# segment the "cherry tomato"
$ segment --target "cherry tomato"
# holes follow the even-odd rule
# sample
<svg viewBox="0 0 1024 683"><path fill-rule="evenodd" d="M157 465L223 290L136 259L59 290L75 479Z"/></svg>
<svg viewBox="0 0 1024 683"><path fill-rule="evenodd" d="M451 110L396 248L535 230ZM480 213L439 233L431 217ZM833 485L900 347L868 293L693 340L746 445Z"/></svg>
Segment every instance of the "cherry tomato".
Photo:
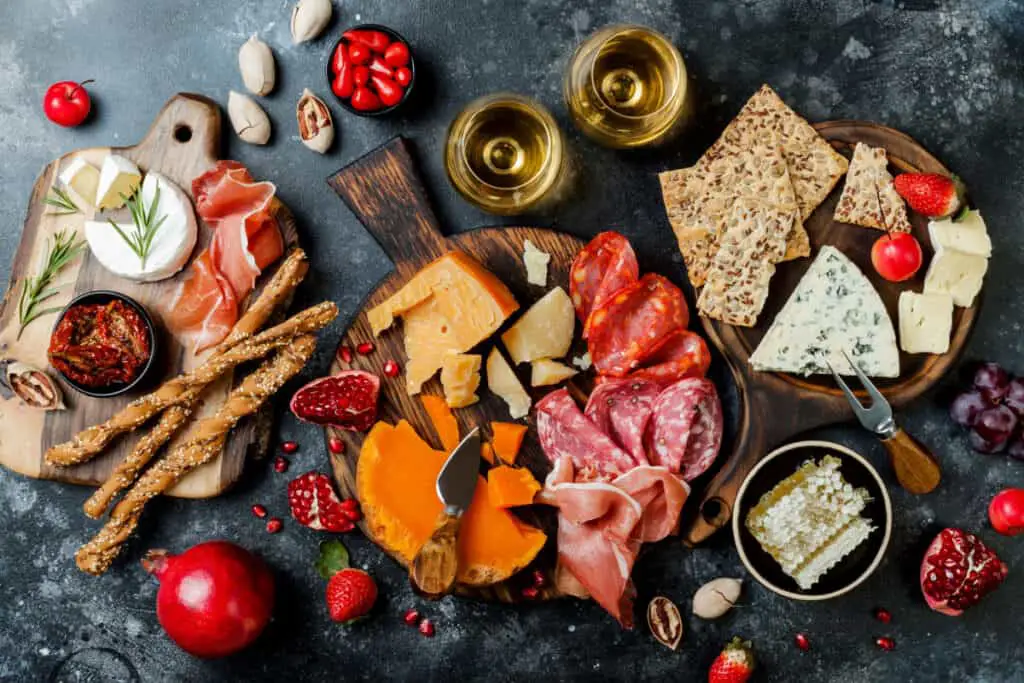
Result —
<svg viewBox="0 0 1024 683"><path fill-rule="evenodd" d="M360 87L355 89L350 102L353 108L359 111L374 111L381 108L381 101L375 93L367 87Z"/></svg>
<svg viewBox="0 0 1024 683"><path fill-rule="evenodd" d="M340 70L332 84L332 91L338 98L346 99L352 96L354 91L354 67L345 61L342 65Z"/></svg>
<svg viewBox="0 0 1024 683"><path fill-rule="evenodd" d="M412 74L411 70L405 67L402 67L395 70L394 77L395 82L404 88L405 87L409 86L412 80Z"/></svg>
<svg viewBox="0 0 1024 683"><path fill-rule="evenodd" d="M342 65L349 61L347 47L344 42L339 42L335 50L332 60L332 72L336 75L342 70Z"/></svg>
<svg viewBox="0 0 1024 683"><path fill-rule="evenodd" d="M384 59L387 64L393 67L404 67L408 65L410 58L410 52L408 46L402 42L397 41L388 46L384 54Z"/></svg>
<svg viewBox="0 0 1024 683"><path fill-rule="evenodd" d="M50 86L45 93L43 107L46 117L52 122L65 127L74 127L80 125L87 117L91 108L91 99L84 86L93 81L87 80L80 83L69 81L57 82Z"/></svg>
<svg viewBox="0 0 1024 683"><path fill-rule="evenodd" d="M923 254L921 246L914 236L909 233L894 233L884 235L877 240L872 247L871 254L872 263L879 274L887 280L894 282L901 282L914 276L920 268L923 262Z"/></svg>
<svg viewBox="0 0 1024 683"><path fill-rule="evenodd" d="M380 54L384 54L391 41L387 34L379 31L367 30L351 30L343 32L343 37L354 44L356 43L364 45L374 52Z"/></svg>
<svg viewBox="0 0 1024 683"><path fill-rule="evenodd" d="M374 73L371 76L372 83L378 94L382 103L388 107L396 105L401 101L404 93L403 89L394 82L391 78Z"/></svg>
<svg viewBox="0 0 1024 683"><path fill-rule="evenodd" d="M354 67L353 74L354 83L358 87L366 86L370 80L370 73L369 68L364 65L361 65Z"/></svg>
<svg viewBox="0 0 1024 683"><path fill-rule="evenodd" d="M360 43L353 43L349 48L349 57L352 63L358 65L364 64L369 61L372 55L369 47Z"/></svg>

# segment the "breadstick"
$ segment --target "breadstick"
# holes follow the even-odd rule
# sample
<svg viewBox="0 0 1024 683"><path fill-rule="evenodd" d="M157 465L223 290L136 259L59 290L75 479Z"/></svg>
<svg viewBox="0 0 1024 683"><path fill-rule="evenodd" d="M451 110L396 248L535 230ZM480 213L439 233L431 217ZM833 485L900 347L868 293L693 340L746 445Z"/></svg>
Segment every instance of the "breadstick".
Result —
<svg viewBox="0 0 1024 683"><path fill-rule="evenodd" d="M214 415L200 421L193 436L146 471L115 507L109 520L96 536L76 553L76 562L81 570L98 576L107 570L119 552L121 547L135 529L146 503L153 498L169 489L189 472L211 460L222 450L228 434L242 418L256 413L263 403L303 368L315 348L315 336L307 335L299 337L265 362L230 393L226 401Z"/></svg>
<svg viewBox="0 0 1024 683"><path fill-rule="evenodd" d="M104 423L83 430L70 441L50 448L44 456L49 465L66 466L82 463L98 455L116 436L133 430L167 408L184 403L188 398L188 391L195 387L205 387L229 370L242 363L260 358L275 350L291 344L296 335L308 334L327 326L337 315L337 306L331 302L324 302L299 313L282 323L241 341L222 353L214 353L202 366L168 381L152 393L135 400Z"/></svg>
<svg viewBox="0 0 1024 683"><path fill-rule="evenodd" d="M143 469L159 451L186 423L196 407L195 403L202 391L194 391L194 396L181 405L168 408L163 414L155 427L138 441L129 455L115 467L111 474L83 505L86 516L96 519L101 516L115 496L133 483ZM240 341L251 336L263 326L277 307L290 297L309 269L304 251L295 248L280 266L261 293L235 325L228 337L219 345L216 352L221 353Z"/></svg>

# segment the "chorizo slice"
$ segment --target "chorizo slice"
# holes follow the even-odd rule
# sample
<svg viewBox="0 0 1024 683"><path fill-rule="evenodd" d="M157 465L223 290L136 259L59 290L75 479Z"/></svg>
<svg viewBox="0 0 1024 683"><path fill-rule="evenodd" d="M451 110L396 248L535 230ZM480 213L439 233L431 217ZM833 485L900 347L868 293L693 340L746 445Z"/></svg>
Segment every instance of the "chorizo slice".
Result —
<svg viewBox="0 0 1024 683"><path fill-rule="evenodd" d="M634 252L626 237L614 231L607 231L599 234L579 252L572 264L569 277L570 293L578 318L583 326L583 339L589 336L589 317L593 311L617 291L639 280L639 266Z"/></svg>

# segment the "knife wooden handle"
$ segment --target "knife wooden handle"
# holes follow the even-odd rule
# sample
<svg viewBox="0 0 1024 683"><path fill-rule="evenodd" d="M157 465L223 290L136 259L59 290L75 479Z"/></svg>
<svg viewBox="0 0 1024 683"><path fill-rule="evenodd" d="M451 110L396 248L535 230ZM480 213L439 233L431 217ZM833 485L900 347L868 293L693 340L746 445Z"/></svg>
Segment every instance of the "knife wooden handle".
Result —
<svg viewBox="0 0 1024 683"><path fill-rule="evenodd" d="M941 467L930 451L901 428L898 428L892 436L882 441L890 457L890 461L900 485L909 492L918 495L931 492L938 486L941 478Z"/></svg>
<svg viewBox="0 0 1024 683"><path fill-rule="evenodd" d="M461 520L461 515L454 514L447 509L441 513L436 523L434 531L418 552L410 566L410 581L415 591L429 599L439 599L451 591L455 582L458 565L456 546L456 539Z"/></svg>

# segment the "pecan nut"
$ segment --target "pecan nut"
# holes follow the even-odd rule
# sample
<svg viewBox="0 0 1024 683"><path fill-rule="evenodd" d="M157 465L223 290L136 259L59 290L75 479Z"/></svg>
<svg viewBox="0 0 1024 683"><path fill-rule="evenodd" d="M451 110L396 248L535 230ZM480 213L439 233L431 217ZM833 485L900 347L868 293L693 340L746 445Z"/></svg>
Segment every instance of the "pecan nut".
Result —
<svg viewBox="0 0 1024 683"><path fill-rule="evenodd" d="M62 392L59 387L46 372L26 363L12 360L4 360L0 365L0 385L6 391L0 392L6 396L17 396L27 405L34 408L45 410L60 410L65 408Z"/></svg>
<svg viewBox="0 0 1024 683"><path fill-rule="evenodd" d="M648 626L652 634L660 643L673 650L677 649L683 638L683 624L678 607L666 597L659 596L652 599L648 606L647 615Z"/></svg>
<svg viewBox="0 0 1024 683"><path fill-rule="evenodd" d="M334 138L334 128L330 112L325 103L308 89L305 89L297 105L296 112L298 127L301 140L307 147L321 154L325 153L332 143Z"/></svg>

